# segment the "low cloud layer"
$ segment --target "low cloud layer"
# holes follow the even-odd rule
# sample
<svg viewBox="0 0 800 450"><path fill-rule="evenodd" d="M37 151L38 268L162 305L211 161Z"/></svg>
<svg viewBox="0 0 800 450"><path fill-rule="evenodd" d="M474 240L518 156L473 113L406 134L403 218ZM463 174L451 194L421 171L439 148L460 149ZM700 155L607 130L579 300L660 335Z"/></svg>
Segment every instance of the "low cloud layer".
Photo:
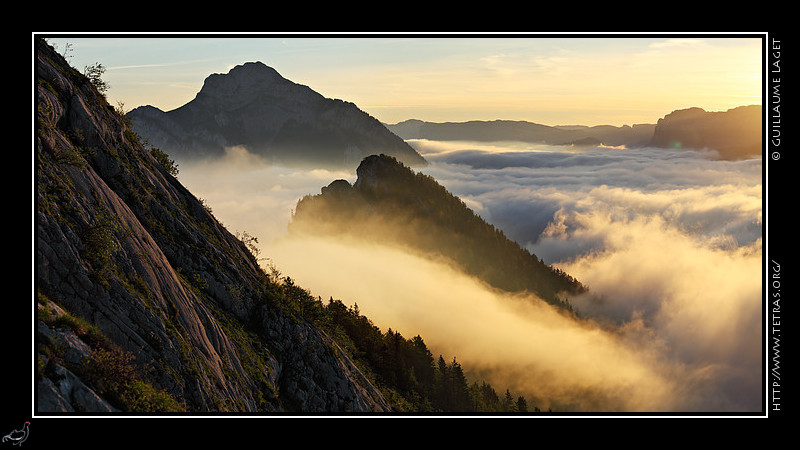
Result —
<svg viewBox="0 0 800 450"><path fill-rule="evenodd" d="M760 159L740 161L719 161L713 152L648 148L638 149L547 147L522 150L463 143L446 143L414 140L415 147L434 165L425 171L462 198L487 220L499 226L511 237L551 263L569 258L570 252L549 253L556 250L536 245L542 237L541 233L568 212L604 212L619 218L659 216L670 225L722 244L721 240L734 239L733 245L749 245L761 237L762 167Z"/></svg>
<svg viewBox="0 0 800 450"><path fill-rule="evenodd" d="M538 406L563 410L660 411L758 411L761 406L761 160L717 161L712 153L651 149L517 147L419 141L411 142L432 164L423 170L465 201L468 206L547 262L557 265L589 287L591 293L572 302L587 319L579 324L536 302L501 295L448 268L390 248L367 248L351 243L294 240L286 238L286 225L297 200L340 177L354 182L355 174L323 171L301 172L264 165L241 149L230 151L223 164L181 164L180 180L211 207L215 215L233 231L246 231L259 238L263 255L315 295L339 298L348 304L354 303L380 327L397 329L408 338L419 333L432 350L457 360L497 385L528 393Z"/></svg>

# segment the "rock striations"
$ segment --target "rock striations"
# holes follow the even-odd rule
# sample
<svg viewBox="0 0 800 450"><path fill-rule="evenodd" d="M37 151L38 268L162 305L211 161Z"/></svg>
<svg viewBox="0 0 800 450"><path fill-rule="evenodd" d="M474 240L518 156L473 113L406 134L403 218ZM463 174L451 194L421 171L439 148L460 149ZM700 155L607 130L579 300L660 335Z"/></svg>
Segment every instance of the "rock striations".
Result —
<svg viewBox="0 0 800 450"><path fill-rule="evenodd" d="M391 154L410 166L425 165L425 160L404 141L389 131L384 125L349 102L326 98L308 87L285 79L276 71L260 62L250 62L235 67L226 74L213 74L207 77L201 90L192 101L174 110L165 112L151 106L136 108L127 114L133 124L135 131L155 146L178 159L222 155L226 147L241 146L271 162L282 165L321 168L354 168L366 155L382 153Z"/></svg>
<svg viewBox="0 0 800 450"><path fill-rule="evenodd" d="M36 144L35 279L39 311L36 332L36 403L38 412L107 412L133 410L282 412L383 411L389 408L380 393L366 380L326 334L282 307L271 293L275 286L242 241L228 232L201 203L159 164L128 127L127 121L112 108L85 77L73 69L43 41L36 42ZM221 123L234 108L268 108L262 104L246 106L236 92L253 88L250 84L288 83L263 66L255 65L233 71L229 77L212 77L194 104L175 112L175 122ZM264 74L256 80L242 70L254 70ZM214 112L193 105L216 105Z"/></svg>

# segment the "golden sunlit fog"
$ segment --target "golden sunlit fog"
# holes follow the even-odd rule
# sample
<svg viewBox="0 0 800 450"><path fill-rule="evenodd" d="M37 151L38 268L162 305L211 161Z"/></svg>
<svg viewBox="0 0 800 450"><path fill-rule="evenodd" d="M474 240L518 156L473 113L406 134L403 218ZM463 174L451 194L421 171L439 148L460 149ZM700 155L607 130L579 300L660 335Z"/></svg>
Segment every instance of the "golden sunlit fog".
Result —
<svg viewBox="0 0 800 450"><path fill-rule="evenodd" d="M579 321L566 317L544 303L497 292L447 266L395 248L287 235L286 228L298 198L315 193L335 179L355 180L355 173L295 170L268 166L242 149L232 149L218 164L181 162L179 180L212 208L214 215L233 232L245 231L257 237L265 266L271 264L315 295L358 305L360 311L382 329L392 328L407 338L420 334L434 354L456 359L468 369L495 385L508 386L540 407L563 411L643 411L647 412L756 411L761 408L761 160L717 161L709 153L596 148L577 155L551 147L516 149L520 164L495 170L448 161L458 150L445 151L433 141L414 144L432 164L423 169L487 220L504 229L520 244L579 279L591 292L572 301L585 320ZM503 147L469 153L478 162L492 158ZM519 225L539 220L528 229Z"/></svg>

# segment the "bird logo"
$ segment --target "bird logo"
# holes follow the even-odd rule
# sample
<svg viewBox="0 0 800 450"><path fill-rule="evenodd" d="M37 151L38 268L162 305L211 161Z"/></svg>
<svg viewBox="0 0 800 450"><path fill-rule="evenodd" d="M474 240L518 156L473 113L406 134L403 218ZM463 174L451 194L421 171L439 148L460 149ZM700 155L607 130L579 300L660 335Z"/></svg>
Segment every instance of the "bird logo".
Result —
<svg viewBox="0 0 800 450"><path fill-rule="evenodd" d="M15 445L21 445L27 439L29 432L29 428L30 422L26 421L23 426L22 430L14 430L2 438L2 442L6 442L11 441Z"/></svg>

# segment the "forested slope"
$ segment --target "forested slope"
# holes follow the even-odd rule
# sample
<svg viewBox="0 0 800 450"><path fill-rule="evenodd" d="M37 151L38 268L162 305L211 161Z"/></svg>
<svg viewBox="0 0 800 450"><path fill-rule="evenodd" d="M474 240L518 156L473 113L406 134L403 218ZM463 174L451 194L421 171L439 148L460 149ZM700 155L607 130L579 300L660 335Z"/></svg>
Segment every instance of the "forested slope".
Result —
<svg viewBox="0 0 800 450"><path fill-rule="evenodd" d="M348 236L355 239L399 246L432 258L442 258L493 287L511 292L532 292L548 302L569 309L568 295L584 292L585 288L576 279L556 268L551 267L510 239L500 230L482 219L431 177L419 172L415 172L390 156L376 155L365 158L357 170L358 179L352 186L346 180L337 180L321 190L321 194L307 196L298 201L290 227L292 233L325 236Z"/></svg>

